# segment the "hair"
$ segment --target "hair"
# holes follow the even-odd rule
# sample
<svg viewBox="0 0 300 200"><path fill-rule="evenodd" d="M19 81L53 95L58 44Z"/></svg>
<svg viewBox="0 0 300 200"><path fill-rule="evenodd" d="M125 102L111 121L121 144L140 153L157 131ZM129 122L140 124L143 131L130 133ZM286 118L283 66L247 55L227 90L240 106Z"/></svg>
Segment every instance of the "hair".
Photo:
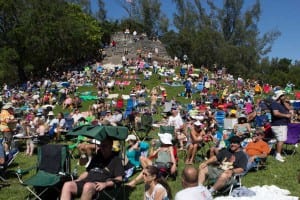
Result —
<svg viewBox="0 0 300 200"><path fill-rule="evenodd" d="M198 171L195 167L191 166L187 166L187 168L186 166L182 172L182 177L184 181L186 187L190 187L197 186L198 182Z"/></svg>
<svg viewBox="0 0 300 200"><path fill-rule="evenodd" d="M148 171L150 175L154 175L156 176L155 181L160 184L167 190L167 194L169 199L172 199L172 195L170 186L168 184L161 174L159 169L156 167L152 165L150 165L148 166L144 169Z"/></svg>

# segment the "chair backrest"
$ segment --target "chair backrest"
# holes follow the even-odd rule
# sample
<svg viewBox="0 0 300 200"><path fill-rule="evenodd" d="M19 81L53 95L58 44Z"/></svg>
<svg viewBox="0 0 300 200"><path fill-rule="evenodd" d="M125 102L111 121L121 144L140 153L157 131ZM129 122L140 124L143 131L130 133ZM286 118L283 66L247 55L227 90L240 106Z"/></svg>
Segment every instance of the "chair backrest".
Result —
<svg viewBox="0 0 300 200"><path fill-rule="evenodd" d="M65 145L48 144L40 147L38 147L38 169L41 170L51 173L56 174L60 172L63 172L70 173L70 163L68 147Z"/></svg>
<svg viewBox="0 0 300 200"><path fill-rule="evenodd" d="M151 127L153 122L153 118L151 114L143 114L141 117L141 125L144 126Z"/></svg>
<svg viewBox="0 0 300 200"><path fill-rule="evenodd" d="M74 118L70 117L66 117L68 118L65 118L65 126L66 130L71 130L73 128L74 122Z"/></svg>
<svg viewBox="0 0 300 200"><path fill-rule="evenodd" d="M162 133L169 133L174 136L175 132L175 126L160 126L160 128L159 132Z"/></svg>
<svg viewBox="0 0 300 200"><path fill-rule="evenodd" d="M286 139L285 144L297 144L299 142L300 136L300 124L289 124L288 126L287 141Z"/></svg>

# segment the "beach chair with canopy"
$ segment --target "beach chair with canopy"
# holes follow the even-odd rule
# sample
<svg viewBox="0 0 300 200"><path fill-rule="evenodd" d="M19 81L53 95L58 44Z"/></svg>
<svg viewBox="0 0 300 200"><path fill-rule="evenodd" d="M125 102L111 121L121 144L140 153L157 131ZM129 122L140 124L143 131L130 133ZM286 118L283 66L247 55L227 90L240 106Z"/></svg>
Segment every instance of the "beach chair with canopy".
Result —
<svg viewBox="0 0 300 200"><path fill-rule="evenodd" d="M84 136L95 139L101 141L103 141L106 137L110 137L120 142L120 156L122 156L124 163L126 162L124 160L126 156L125 154L126 150L125 149L125 139L127 138L128 134L128 129L127 127L119 126L105 126L95 125L97 126L89 125L84 125L73 129L73 130L68 133L68 135L75 136ZM115 182L115 184L113 187L104 189L96 194L94 199L128 199L128 197L125 197L127 193L125 193L125 188L123 182Z"/></svg>

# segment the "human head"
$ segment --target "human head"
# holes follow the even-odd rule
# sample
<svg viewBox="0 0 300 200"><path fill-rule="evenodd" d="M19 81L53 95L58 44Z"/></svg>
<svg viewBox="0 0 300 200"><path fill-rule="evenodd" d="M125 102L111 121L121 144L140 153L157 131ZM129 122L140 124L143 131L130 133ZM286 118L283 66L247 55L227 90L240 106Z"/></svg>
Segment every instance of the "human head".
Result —
<svg viewBox="0 0 300 200"><path fill-rule="evenodd" d="M253 135L253 141L255 142L263 139L264 137L264 131L261 129L257 129Z"/></svg>
<svg viewBox="0 0 300 200"><path fill-rule="evenodd" d="M200 131L202 126L202 123L198 120L193 123L194 125L194 127L196 131Z"/></svg>
<svg viewBox="0 0 300 200"><path fill-rule="evenodd" d="M276 101L280 100L284 95L285 97L285 91L281 90L277 90L279 91L276 91L272 98L272 99Z"/></svg>
<svg viewBox="0 0 300 200"><path fill-rule="evenodd" d="M161 175L160 170L156 167L152 165L147 165L149 166L146 166L142 173L143 174L144 182L148 184L149 184L153 181L157 182L155 183L160 183L167 191L167 192L169 199L172 199L172 196L170 187L163 177Z"/></svg>
<svg viewBox="0 0 300 200"><path fill-rule="evenodd" d="M104 140L100 142L102 143L98 146L100 146L100 151L102 155L104 158L108 158L112 155L113 145L113 139L108 137Z"/></svg>
<svg viewBox="0 0 300 200"><path fill-rule="evenodd" d="M188 166L184 168L182 172L182 184L183 188L194 187L198 185L198 171L195 167L191 166Z"/></svg>
<svg viewBox="0 0 300 200"><path fill-rule="evenodd" d="M135 135L131 134L127 136L129 137L126 138L126 142L133 143L135 144L137 141L137 137Z"/></svg>
<svg viewBox="0 0 300 200"><path fill-rule="evenodd" d="M246 123L247 122L247 118L245 114L241 114L238 119L238 123L241 124Z"/></svg>
<svg viewBox="0 0 300 200"><path fill-rule="evenodd" d="M231 151L236 152L234 151L238 151L241 145L242 138L241 140L241 138L237 136L234 136L229 139L230 145L230 147Z"/></svg>

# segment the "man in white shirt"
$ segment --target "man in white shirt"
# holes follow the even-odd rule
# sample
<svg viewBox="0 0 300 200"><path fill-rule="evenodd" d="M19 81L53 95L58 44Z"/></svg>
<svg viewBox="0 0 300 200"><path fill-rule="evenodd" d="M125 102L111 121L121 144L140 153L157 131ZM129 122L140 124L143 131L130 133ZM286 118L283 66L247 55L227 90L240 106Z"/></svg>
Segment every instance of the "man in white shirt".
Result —
<svg viewBox="0 0 300 200"><path fill-rule="evenodd" d="M188 167L185 167L182 173L181 182L182 182L182 186L184 189L176 193L175 198L175 200L187 200L185 199L192 200L211 200L213 199L210 193L207 188L201 185L198 185L198 171L195 167L191 166L186 166Z"/></svg>

